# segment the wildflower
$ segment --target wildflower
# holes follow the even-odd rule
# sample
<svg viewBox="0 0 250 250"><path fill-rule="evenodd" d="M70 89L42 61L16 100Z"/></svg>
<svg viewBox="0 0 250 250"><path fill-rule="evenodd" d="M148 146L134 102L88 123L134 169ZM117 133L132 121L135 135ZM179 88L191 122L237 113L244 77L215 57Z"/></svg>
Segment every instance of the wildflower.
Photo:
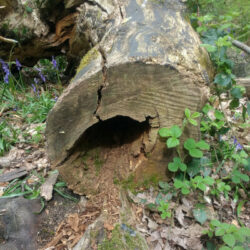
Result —
<svg viewBox="0 0 250 250"><path fill-rule="evenodd" d="M39 72L39 75L43 82L46 82L46 78L45 77L42 73L43 72Z"/></svg>
<svg viewBox="0 0 250 250"><path fill-rule="evenodd" d="M33 91L35 94L37 92L36 87L33 83L32 85Z"/></svg>
<svg viewBox="0 0 250 250"><path fill-rule="evenodd" d="M57 96L54 98L55 102L59 99L58 98Z"/></svg>
<svg viewBox="0 0 250 250"><path fill-rule="evenodd" d="M6 83L9 83L9 79L10 71L7 63L5 63L1 58L0 60L1 65L2 63L2 68L5 74L4 78L4 82Z"/></svg>
<svg viewBox="0 0 250 250"><path fill-rule="evenodd" d="M44 83L46 82L46 78L45 77L42 73L42 72L41 68L35 67L35 71L36 69L39 73L39 75L41 79Z"/></svg>
<svg viewBox="0 0 250 250"><path fill-rule="evenodd" d="M57 65L57 61L55 59L53 55L52 58L52 63L54 68L57 69L58 69Z"/></svg>
<svg viewBox="0 0 250 250"><path fill-rule="evenodd" d="M237 140L235 136L234 138L234 142L233 142L236 147L236 151L242 150L243 148L243 147Z"/></svg>
<svg viewBox="0 0 250 250"><path fill-rule="evenodd" d="M22 66L20 62L19 63L18 59L16 59L16 66L19 72Z"/></svg>

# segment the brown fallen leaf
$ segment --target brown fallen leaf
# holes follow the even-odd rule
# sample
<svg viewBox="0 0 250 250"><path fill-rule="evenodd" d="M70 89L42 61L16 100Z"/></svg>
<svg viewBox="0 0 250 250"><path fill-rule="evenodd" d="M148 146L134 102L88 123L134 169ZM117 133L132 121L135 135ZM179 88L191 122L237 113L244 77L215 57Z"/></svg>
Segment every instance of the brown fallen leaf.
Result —
<svg viewBox="0 0 250 250"><path fill-rule="evenodd" d="M109 224L110 223L105 222L104 224L104 228L108 230L108 231L112 231L114 228L114 226Z"/></svg>

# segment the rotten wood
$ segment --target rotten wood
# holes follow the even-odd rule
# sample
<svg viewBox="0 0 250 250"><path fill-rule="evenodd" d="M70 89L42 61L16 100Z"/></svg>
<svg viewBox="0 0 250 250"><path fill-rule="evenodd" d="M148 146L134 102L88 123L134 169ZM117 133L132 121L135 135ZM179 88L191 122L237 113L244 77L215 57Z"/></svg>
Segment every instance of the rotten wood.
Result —
<svg viewBox="0 0 250 250"><path fill-rule="evenodd" d="M23 177L23 176L27 175L28 172L27 172L25 168L21 168L14 170L4 174L0 175L0 182L8 182L13 180L17 178Z"/></svg>
<svg viewBox="0 0 250 250"><path fill-rule="evenodd" d="M41 186L40 189L40 193L41 197L42 197L47 201L51 200L52 198L54 184L56 183L58 176L58 171L57 171L53 173L52 173Z"/></svg>

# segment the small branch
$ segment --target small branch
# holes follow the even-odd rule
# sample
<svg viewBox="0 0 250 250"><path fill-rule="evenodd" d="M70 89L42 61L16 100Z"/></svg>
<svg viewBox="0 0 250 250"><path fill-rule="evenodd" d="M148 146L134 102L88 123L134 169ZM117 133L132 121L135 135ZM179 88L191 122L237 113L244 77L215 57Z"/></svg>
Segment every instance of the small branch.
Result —
<svg viewBox="0 0 250 250"><path fill-rule="evenodd" d="M247 45L237 40L232 40L234 39L230 38L229 39L235 47L239 48L240 49L249 54L250 54L250 47Z"/></svg>
<svg viewBox="0 0 250 250"><path fill-rule="evenodd" d="M2 41L8 43L13 43L11 44L15 43L14 44L18 43L18 41L13 39L2 37L4 36L0 36L0 41Z"/></svg>

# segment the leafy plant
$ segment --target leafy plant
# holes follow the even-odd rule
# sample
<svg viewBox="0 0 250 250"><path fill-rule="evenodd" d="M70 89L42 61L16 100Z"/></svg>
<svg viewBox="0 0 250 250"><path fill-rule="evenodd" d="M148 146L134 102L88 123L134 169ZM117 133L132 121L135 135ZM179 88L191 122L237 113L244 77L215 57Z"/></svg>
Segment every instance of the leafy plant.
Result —
<svg viewBox="0 0 250 250"><path fill-rule="evenodd" d="M161 218L164 219L168 217L169 219L171 216L171 211L169 211L169 203L164 201L165 200L161 200L160 203L160 205L158 207L158 211L162 212L161 213Z"/></svg>
<svg viewBox="0 0 250 250"><path fill-rule="evenodd" d="M224 244L218 249L223 250L231 249L235 250L243 250L246 248L242 247L242 243L244 243L247 237L250 237L250 229L245 227L241 227L239 228L232 224L223 223L217 220L211 220L209 227L211 227L209 229L204 231L203 233L208 235L209 237L210 238L217 237L221 238Z"/></svg>
<svg viewBox="0 0 250 250"><path fill-rule="evenodd" d="M199 141L200 142L195 142L195 140L191 138L188 138L184 143L184 148L187 149L191 157L199 158L203 157L203 152L200 150L209 150L210 146L203 140Z"/></svg>
<svg viewBox="0 0 250 250"><path fill-rule="evenodd" d="M204 192L206 190L207 186L212 186L214 183L214 179L212 177L208 176L204 177L200 176L196 176L195 178L191 179L191 184L195 189L198 188L202 191Z"/></svg>
<svg viewBox="0 0 250 250"><path fill-rule="evenodd" d="M180 143L179 138L182 134L182 132L181 128L177 125L173 125L170 129L168 128L162 128L159 130L159 134L162 138L166 138L169 137L166 142L167 147L169 148L173 148L179 145Z"/></svg>

